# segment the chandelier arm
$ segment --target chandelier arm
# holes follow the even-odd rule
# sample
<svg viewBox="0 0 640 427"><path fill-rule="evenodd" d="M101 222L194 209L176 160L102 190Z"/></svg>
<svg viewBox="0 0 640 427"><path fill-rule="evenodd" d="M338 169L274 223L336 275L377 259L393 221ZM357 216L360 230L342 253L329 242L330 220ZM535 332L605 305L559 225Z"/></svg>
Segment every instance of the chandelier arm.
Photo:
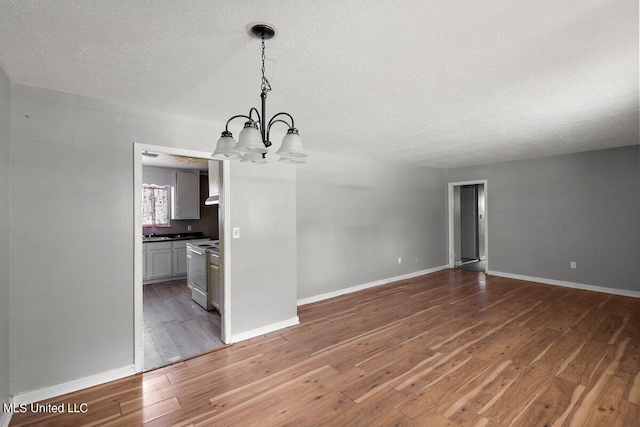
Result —
<svg viewBox="0 0 640 427"><path fill-rule="evenodd" d="M293 128L295 127L293 118L289 113L283 112L281 112L274 115L269 122L269 128L270 126L278 116L283 115L284 115L288 116L291 120L291 126L289 127Z"/></svg>
<svg viewBox="0 0 640 427"><path fill-rule="evenodd" d="M249 114L250 117L253 117L252 114L254 111L258 118L258 120L253 120L261 124L261 128L262 126L261 117L258 111L255 107L252 107Z"/></svg>
<svg viewBox="0 0 640 427"><path fill-rule="evenodd" d="M237 115L232 117L226 122L225 131L228 132L228 126L231 121L237 118L241 118L240 117L248 119L252 121L254 120L249 116L245 115Z"/></svg>
<svg viewBox="0 0 640 427"><path fill-rule="evenodd" d="M279 120L272 120L269 125L267 131L267 139L269 138L271 126L279 122L286 124L288 128L290 128L292 127L287 121L278 119Z"/></svg>
<svg viewBox="0 0 640 427"><path fill-rule="evenodd" d="M284 124L287 125L287 128L291 128L291 126L288 121L282 120L273 120L269 125L269 129L267 129L267 136L271 130L271 126L272 126L279 122Z"/></svg>
<svg viewBox="0 0 640 427"><path fill-rule="evenodd" d="M269 131L271 127L271 126L275 124L276 123L281 122L287 125L289 129L290 127L291 129L291 125L287 121L278 119L272 122L271 123L269 126Z"/></svg>

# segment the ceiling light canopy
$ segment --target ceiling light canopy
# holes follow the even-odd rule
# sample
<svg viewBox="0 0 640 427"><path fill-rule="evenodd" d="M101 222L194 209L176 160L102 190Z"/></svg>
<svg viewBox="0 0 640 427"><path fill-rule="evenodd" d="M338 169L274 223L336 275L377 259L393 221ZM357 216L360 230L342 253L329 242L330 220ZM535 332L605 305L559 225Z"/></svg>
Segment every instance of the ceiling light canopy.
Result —
<svg viewBox="0 0 640 427"><path fill-rule="evenodd" d="M295 126L293 117L285 112L277 113L267 121L266 117L266 102L267 94L271 89L270 83L265 76L265 40L275 37L275 29L267 24L255 24L247 27L247 31L252 37L261 39L262 57L261 112L252 107L248 115L236 115L229 119L213 153L212 158L224 160L239 159L244 162L266 163L266 155L271 144L270 137L271 127L277 123L282 123L288 126L288 132L283 138L280 149L275 153L280 156L279 161L295 164L304 163L307 156L302 145L302 140ZM231 121L243 117L246 121L242 130L239 135L237 144L228 128Z"/></svg>

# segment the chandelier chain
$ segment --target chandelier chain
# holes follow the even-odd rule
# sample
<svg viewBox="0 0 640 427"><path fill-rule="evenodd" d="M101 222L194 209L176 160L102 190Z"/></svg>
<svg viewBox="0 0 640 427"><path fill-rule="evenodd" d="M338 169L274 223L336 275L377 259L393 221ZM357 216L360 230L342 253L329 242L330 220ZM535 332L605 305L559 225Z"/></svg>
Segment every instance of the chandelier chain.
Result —
<svg viewBox="0 0 640 427"><path fill-rule="evenodd" d="M265 94L269 91L271 91L271 87L269 82L267 78L265 76L265 40L264 33L261 38L262 40L261 48L262 50L262 82L261 89L263 94Z"/></svg>

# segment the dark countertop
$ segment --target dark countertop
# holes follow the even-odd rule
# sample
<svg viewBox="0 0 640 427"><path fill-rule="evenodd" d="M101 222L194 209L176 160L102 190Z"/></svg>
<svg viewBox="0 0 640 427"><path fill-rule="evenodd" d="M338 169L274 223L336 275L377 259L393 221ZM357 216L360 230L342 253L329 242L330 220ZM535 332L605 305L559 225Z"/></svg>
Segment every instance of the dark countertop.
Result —
<svg viewBox="0 0 640 427"><path fill-rule="evenodd" d="M143 235L143 243L152 242L175 241L184 240L205 239L209 239L209 237L202 234L202 232L188 232L186 233L160 234L148 235Z"/></svg>

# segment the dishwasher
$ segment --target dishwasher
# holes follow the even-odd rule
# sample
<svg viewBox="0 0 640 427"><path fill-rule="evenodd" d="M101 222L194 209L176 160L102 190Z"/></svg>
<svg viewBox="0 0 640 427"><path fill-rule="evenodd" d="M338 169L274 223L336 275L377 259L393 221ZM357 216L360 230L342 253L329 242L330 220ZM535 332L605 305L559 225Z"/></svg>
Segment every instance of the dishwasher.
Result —
<svg viewBox="0 0 640 427"><path fill-rule="evenodd" d="M208 289L208 280L207 275L208 265L206 248L211 247L211 245L203 244L199 244L195 243L187 243L187 286L191 289L193 301L208 311L214 309L210 301Z"/></svg>

